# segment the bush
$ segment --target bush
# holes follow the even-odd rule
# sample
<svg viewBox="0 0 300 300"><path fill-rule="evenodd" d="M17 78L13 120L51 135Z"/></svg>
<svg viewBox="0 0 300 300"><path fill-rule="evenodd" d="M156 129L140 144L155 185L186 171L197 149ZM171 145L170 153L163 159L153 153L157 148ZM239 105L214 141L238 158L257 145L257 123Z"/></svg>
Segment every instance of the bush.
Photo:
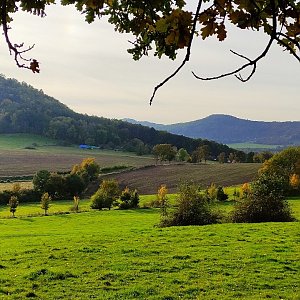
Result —
<svg viewBox="0 0 300 300"><path fill-rule="evenodd" d="M205 196L200 193L199 187L194 184L186 183L180 185L179 190L178 206L170 215L166 217L162 217L160 225L164 227L165 226L175 226L198 225L202 225L211 224L219 222L220 215L212 210L212 206L211 205Z"/></svg>
<svg viewBox="0 0 300 300"><path fill-rule="evenodd" d="M231 216L232 222L245 222L249 223L262 222L286 222L294 220L291 213L291 210L288 203L284 200L284 196L286 189L288 183L284 177L273 174L262 173L251 186L251 191L235 207Z"/></svg>
<svg viewBox="0 0 300 300"><path fill-rule="evenodd" d="M19 204L18 198L15 196L11 196L9 200L8 207L9 205L10 211L12 214L13 219L15 217L15 213L17 208Z"/></svg>
<svg viewBox="0 0 300 300"><path fill-rule="evenodd" d="M118 205L120 209L124 209L137 208L139 203L139 196L137 192L137 190L133 191L130 191L130 189L126 187L122 192L120 198Z"/></svg>
<svg viewBox="0 0 300 300"><path fill-rule="evenodd" d="M225 193L223 187L219 186L217 189L217 193L216 197L218 201L226 201L228 198L228 194Z"/></svg>
<svg viewBox="0 0 300 300"><path fill-rule="evenodd" d="M110 209L112 205L113 201L110 199L106 198L106 197L105 193L101 190L99 189L93 196L92 194L91 201L92 201L91 208L94 209L102 210L104 208L108 208Z"/></svg>
<svg viewBox="0 0 300 300"><path fill-rule="evenodd" d="M119 196L119 188L118 183L114 180L103 180L103 181L97 191L91 198L92 201L91 208L100 210L104 208L106 208L110 209L113 203Z"/></svg>

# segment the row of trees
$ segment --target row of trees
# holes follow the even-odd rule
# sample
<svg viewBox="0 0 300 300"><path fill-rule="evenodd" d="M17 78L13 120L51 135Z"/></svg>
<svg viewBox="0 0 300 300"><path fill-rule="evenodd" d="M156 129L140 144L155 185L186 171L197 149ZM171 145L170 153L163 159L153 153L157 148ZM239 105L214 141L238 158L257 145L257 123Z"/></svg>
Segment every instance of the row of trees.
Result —
<svg viewBox="0 0 300 300"><path fill-rule="evenodd" d="M50 204L52 200L51 196L47 193L45 193L41 195L40 201L41 209L45 210L44 211L44 215L46 216L50 207ZM19 205L19 201L17 196L11 196L7 205L9 206L9 209L12 214L12 216L14 219L17 208ZM71 208L71 210L75 212L79 212L79 203L80 199L79 196L74 196L73 199L73 205Z"/></svg>
<svg viewBox="0 0 300 300"><path fill-rule="evenodd" d="M207 160L216 160L220 163L232 163L237 162L258 163L262 163L270 158L274 155L272 153L267 151L259 153L250 152L246 153L236 150L232 152L220 152L217 156L212 152L209 144L204 144L198 147L190 153L185 149L181 148L177 151L177 147L170 144L158 144L153 147L152 152L157 161L169 161L169 162L174 160L179 161L183 161L195 163L204 162L206 163Z"/></svg>
<svg viewBox="0 0 300 300"><path fill-rule="evenodd" d="M63 173L51 172L44 170L38 171L33 178L33 189L23 189L16 183L11 190L6 190L0 193L0 204L7 204L10 198L13 196L17 197L19 202L38 202L43 194L47 193L53 200L68 199L73 199L74 196L80 196L87 187L89 183L97 179L100 172L100 167L96 162L94 158L85 158L79 165L74 165L70 172Z"/></svg>

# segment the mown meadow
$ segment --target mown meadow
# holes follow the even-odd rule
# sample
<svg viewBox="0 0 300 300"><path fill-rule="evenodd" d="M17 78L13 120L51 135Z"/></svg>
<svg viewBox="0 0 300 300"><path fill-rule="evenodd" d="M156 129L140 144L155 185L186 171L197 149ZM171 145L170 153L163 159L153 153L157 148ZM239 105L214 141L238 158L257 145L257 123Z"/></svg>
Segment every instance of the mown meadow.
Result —
<svg viewBox="0 0 300 300"><path fill-rule="evenodd" d="M49 299L222 299L299 299L300 292L299 281L300 259L300 222L286 223L235 224L228 223L215 225L160 228L156 226L160 219L159 209L140 209L124 211L118 210L90 211L88 199L80 202L81 213L62 213L70 210L73 201L53 202L49 210L50 216L29 216L43 213L38 204L28 204L18 207L15 219L7 218L8 207L0 207L0 236L1 240L0 255L0 299L24 299L28 298ZM297 218L300 219L300 198L293 198L290 202ZM221 205L220 209L227 213L231 210L232 201ZM141 206L155 196L141 196Z"/></svg>

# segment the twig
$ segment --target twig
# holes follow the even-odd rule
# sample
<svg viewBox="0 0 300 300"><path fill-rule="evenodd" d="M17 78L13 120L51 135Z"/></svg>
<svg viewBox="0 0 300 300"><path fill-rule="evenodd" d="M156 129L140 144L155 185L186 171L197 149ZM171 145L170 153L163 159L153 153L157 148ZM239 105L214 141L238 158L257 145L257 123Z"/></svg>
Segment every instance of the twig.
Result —
<svg viewBox="0 0 300 300"><path fill-rule="evenodd" d="M236 69L230 72L222 74L217 76L209 77L203 77L197 76L194 71L191 73L195 76L194 77L200 80L214 80L222 78L233 75L239 80L243 82L245 82L249 80L254 74L256 70L257 66L257 62L266 56L266 55L269 51L272 44L274 40L277 40L277 28L276 9L275 5L274 0L271 1L272 9L272 30L270 40L261 54L253 60L252 60L245 56L237 53L237 52L230 50L232 53L238 56L247 60L249 62ZM248 77L244 79L240 73L239 72L251 66L252 66L252 70Z"/></svg>
<svg viewBox="0 0 300 300"><path fill-rule="evenodd" d="M24 68L32 70L35 74L35 72L39 72L39 64L36 60L32 59L27 59L22 56L22 54L27 52L33 49L35 45L33 45L23 50L19 50L25 45L23 43L19 44L12 44L8 35L8 30L10 29L7 24L7 12L6 7L7 3L6 0L2 0L2 11L1 20L3 28L3 30L6 42L8 46L10 54L12 55L12 51L14 55L14 59L16 63L19 68ZM19 62L19 58L23 61L27 61L27 62L31 61L30 66L28 66Z"/></svg>
<svg viewBox="0 0 300 300"><path fill-rule="evenodd" d="M176 75L189 60L190 59L191 49L192 44L194 35L195 35L196 27L197 22L202 3L202 0L199 0L195 15L193 21L193 26L191 31L189 43L186 51L186 55L180 66L169 76L155 87L152 95L150 99L150 105L151 107L154 98L158 89L161 87Z"/></svg>

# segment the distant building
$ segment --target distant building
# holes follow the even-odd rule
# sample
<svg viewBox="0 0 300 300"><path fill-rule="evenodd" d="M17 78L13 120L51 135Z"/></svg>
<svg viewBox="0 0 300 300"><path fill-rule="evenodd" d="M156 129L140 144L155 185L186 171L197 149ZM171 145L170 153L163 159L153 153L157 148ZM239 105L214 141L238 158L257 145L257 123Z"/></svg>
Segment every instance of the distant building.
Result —
<svg viewBox="0 0 300 300"><path fill-rule="evenodd" d="M78 146L80 147L78 148L83 149L93 149L91 150L95 149L99 149L101 148L96 146L90 145L82 144Z"/></svg>

